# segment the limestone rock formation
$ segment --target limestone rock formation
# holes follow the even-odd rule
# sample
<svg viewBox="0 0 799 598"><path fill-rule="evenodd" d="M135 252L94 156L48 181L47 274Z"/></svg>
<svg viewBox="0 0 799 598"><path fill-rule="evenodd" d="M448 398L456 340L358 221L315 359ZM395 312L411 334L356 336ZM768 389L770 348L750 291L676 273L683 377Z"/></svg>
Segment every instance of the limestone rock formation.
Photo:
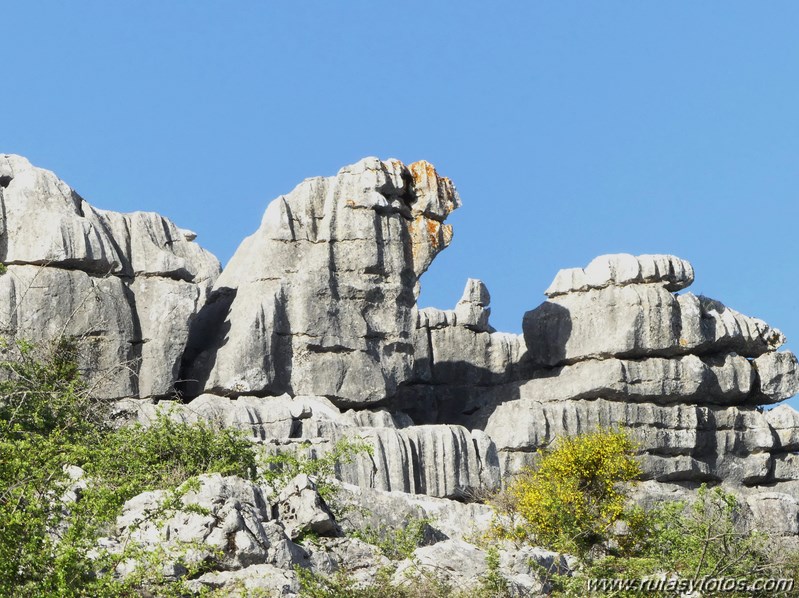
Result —
<svg viewBox="0 0 799 598"><path fill-rule="evenodd" d="M173 507L166 492L154 491L141 494L126 503L113 537L107 545L114 551L122 551L128 543L150 550L157 548L163 551L164 568L177 578L185 575L186 567L212 559L220 571L236 571L255 565L269 564L284 569L306 562L308 554L286 536L284 525L271 517L272 508L267 504L262 491L257 485L234 476L224 477L218 474L200 476L198 490L191 490L181 496L177 508ZM120 564L119 573L124 576L134 572L139 563L131 561Z"/></svg>
<svg viewBox="0 0 799 598"><path fill-rule="evenodd" d="M585 269L577 268L560 270L545 293L550 298L569 293L604 288L610 286L622 286L639 283L650 283L659 284L670 291L677 291L686 288L692 284L694 277L693 267L688 261L669 255L649 255L633 256L629 254L613 254L596 257Z"/></svg>
<svg viewBox="0 0 799 598"><path fill-rule="evenodd" d="M776 482L786 467L786 449L768 418L757 407L789 399L799 388L796 357L790 352L775 351L785 340L781 333L761 321L738 313L710 299L689 294L676 295L671 291L686 288L694 278L692 266L674 256L600 256L586 268L559 272L548 292L549 300L524 316L526 350L518 360L527 366L495 379L455 379L406 387L402 401L397 403L419 422L453 423L484 431L496 445L503 473L511 473L530 463L536 449L550 445L558 436L577 434L600 426L629 428L640 443L646 475L661 481L730 483L748 486ZM783 425L787 431L794 423L792 419Z"/></svg>
<svg viewBox="0 0 799 598"><path fill-rule="evenodd" d="M359 404L380 401L394 394L399 384L412 377L414 366L414 332L417 320L416 300L418 279L438 252L450 243L452 228L442 223L460 201L450 181L439 176L428 162L418 162L407 167L395 159L385 162L370 158L340 170L336 177L307 179L291 192L271 202L257 231L243 242L215 284L210 302L196 323L184 378L197 381L186 388L189 396L205 391L229 395L277 395L283 393L326 396L341 404Z"/></svg>
<svg viewBox="0 0 799 598"><path fill-rule="evenodd" d="M479 582L479 574L487 572L486 552L463 539L464 521L437 521L436 512L452 516L453 509L462 516L480 511L481 505L463 505L439 499L420 500L418 513L432 515L429 534L424 545L415 551L412 558L392 562L375 546L343 533L307 476L299 476L279 492L276 502L270 506L258 485L235 476L200 475L198 487L181 496L176 505L164 491L147 492L127 501L113 536L102 542L114 554L133 547L146 550L159 549L161 573L167 579L183 579L194 565L214 563L213 570L192 577L185 585L197 594L209 589L224 589L227 595L246 595L250 592L265 591L274 596L297 596L301 590L294 567L301 567L316 574L331 575L339 571L346 572L356 583L373 584L385 568L396 570L392 585L399 586L412 582L416 576L434 577L462 588L475 587ZM566 556L531 547L519 548L508 543L501 546L499 572L507 578L517 595L526 596L546 589L541 571L569 573L571 566ZM369 496L369 509L349 509L345 512L381 514L381 530L397 510L385 510L394 496L398 506L408 506L407 495L374 491ZM124 577L135 574L143 566L150 566L131 557L117 565L117 575ZM485 532L491 521L490 508L483 506L484 516L474 520L476 533ZM362 488L350 487L343 490L351 496L351 507L364 497ZM313 541L301 541L300 521L303 532L312 534Z"/></svg>
<svg viewBox="0 0 799 598"><path fill-rule="evenodd" d="M596 258L586 267L559 271L545 293L547 300L524 315L521 335L495 331L490 322L490 293L483 282L471 278L454 309L418 308L419 278L453 236L445 218L461 204L453 185L425 161L408 165L369 157L326 178L311 178L269 204L257 232L244 240L226 269L194 242L195 235L152 213L121 214L95 209L55 176L17 156L0 155L0 298L0 335L42 341L66 337L78 342L86 375L96 397L115 400L116 416L148 425L160 412L179 421L207 420L242 430L266 453L293 451L315 458L331 450L341 438L361 439L373 449L336 469L350 517L335 520L305 476L286 490L237 479L206 475L184 504L160 522L140 522L143 512L160 508L164 493L147 492L129 501L107 545L127 541L162 547L171 556L191 541L199 560L222 551L218 566L189 582L194 591L237 587L291 596L299 590L294 564L327 574L344 568L367 584L387 561L377 548L341 534L382 523L400 526L416 516L433 519L415 563L438 568L446 561L452 581L468 586L485 566L485 552L470 544L466 522L484 530L491 522L491 508L474 503L533 460L535 452L562 437L604 427L624 427L639 444L644 476L636 499L643 503L688 497L699 483L721 484L744 499L753 523L787 546L799 544L799 412L779 403L799 392L799 364L792 352L778 350L786 339L777 329L704 296L685 292L696 276L690 263L676 256L615 254ZM567 570L570 565L549 554L501 549L501 569L520 593L546 591L531 563ZM164 576L185 576L176 557L165 560ZM307 533L325 536L317 545L299 544ZM124 576L135 563L122 563L118 573Z"/></svg>
<svg viewBox="0 0 799 598"><path fill-rule="evenodd" d="M41 342L67 337L79 343L83 369L97 397L165 396L174 390L192 319L200 311L208 290L221 270L217 260L193 241L193 233L179 229L167 219L152 213L123 214L95 209L51 172L35 167L19 156L2 154L0 160L0 259L8 270L0 279L0 330L4 336Z"/></svg>
<svg viewBox="0 0 799 598"><path fill-rule="evenodd" d="M211 421L246 431L257 442L274 451L297 449L304 451L311 457L319 456L332 449L336 442L345 438L366 442L372 446L372 454L359 454L352 463L340 466L338 474L341 480L367 488L425 494L437 497L462 498L500 487L500 473L498 456L493 440L478 430L470 431L457 425L431 425L415 426L407 416L393 415L383 410L343 412L324 397L240 397L236 399L205 394L186 405L163 401L157 404L148 401L128 400L116 403L117 413L147 425L154 420L159 412L168 414L177 421Z"/></svg>

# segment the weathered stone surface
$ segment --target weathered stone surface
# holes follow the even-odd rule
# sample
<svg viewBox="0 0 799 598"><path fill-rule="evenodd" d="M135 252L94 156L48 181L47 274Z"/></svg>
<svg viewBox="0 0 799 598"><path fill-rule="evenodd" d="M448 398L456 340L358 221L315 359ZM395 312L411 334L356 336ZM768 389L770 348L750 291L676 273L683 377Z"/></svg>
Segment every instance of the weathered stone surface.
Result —
<svg viewBox="0 0 799 598"><path fill-rule="evenodd" d="M675 256L667 255L645 255L635 256L628 254L612 254L596 257L585 269L575 268L560 270L545 294L549 297L607 287L612 285L619 286L642 283L656 283L671 291L681 290L691 285L694 279L694 271L690 263Z"/></svg>
<svg viewBox="0 0 799 598"><path fill-rule="evenodd" d="M761 404L777 403L793 396L799 392L799 364L795 355L791 352L769 352L752 361L757 372L759 381L759 394L758 399Z"/></svg>
<svg viewBox="0 0 799 598"><path fill-rule="evenodd" d="M84 211L101 224L108 237L112 239L121 259L121 275L130 277L149 276L157 276L197 283L209 288L221 272L221 266L216 258L193 241L197 234L179 229L174 223L156 213L146 212L135 212L126 214L92 208L84 202Z"/></svg>
<svg viewBox="0 0 799 598"><path fill-rule="evenodd" d="M713 354L735 352L746 357L756 357L777 348L785 342L784 336L761 320L745 316L713 300L688 293L676 297L659 284L614 286L578 293L571 293L554 297L524 316L523 329L529 356L533 363L543 366L554 366L594 358L637 358L651 356L665 357L689 354Z"/></svg>
<svg viewBox="0 0 799 598"><path fill-rule="evenodd" d="M484 385L497 384L505 381L519 378L523 369L523 363L525 348L522 337L514 334L479 332L460 326L451 326L443 328L430 330L429 336L431 360L430 367L431 372L429 380L435 384L467 384Z"/></svg>
<svg viewBox="0 0 799 598"><path fill-rule="evenodd" d="M194 234L180 229L167 219L153 213L120 214L93 208L50 171L33 167L26 159L11 155L0 155L0 215L0 259L10 270L0 283L0 297L6 309L0 315L5 336L50 342L63 335L78 339L83 368L96 397L109 398L128 396L161 396L173 393L192 320L204 302L206 293L220 271L219 261L193 242Z"/></svg>
<svg viewBox="0 0 799 598"><path fill-rule="evenodd" d="M436 579L461 590L478 587L482 577L488 573L485 551L467 542L460 540L447 540L428 546L419 547L414 553L413 558L400 562L392 579L396 586L407 586L415 584L424 579ZM538 550L514 550L500 552L499 574L507 581L507 590L510 596L523 596L542 595L549 592L540 578L542 563L553 563L555 559L560 560L561 556Z"/></svg>
<svg viewBox="0 0 799 598"><path fill-rule="evenodd" d="M454 311L457 323L468 328L478 332L493 332L493 330L489 325L490 308L488 308L490 301L490 296L486 287L482 281L475 279L468 279L466 285L463 296L457 304Z"/></svg>
<svg viewBox="0 0 799 598"><path fill-rule="evenodd" d="M787 405L781 405L765 413L764 417L774 432L776 437L775 442L780 449L787 452L794 451L799 451L799 412Z"/></svg>
<svg viewBox="0 0 799 598"><path fill-rule="evenodd" d="M307 554L286 537L281 524L271 521L271 513L259 486L234 476L224 477L219 474L207 474L199 477L199 488L188 492L180 498L183 507L175 511L165 510L168 494L164 491L145 492L125 503L122 514L117 520L116 538L124 542L132 542L146 549L163 548L167 559L183 560L186 564L199 563L212 556L220 570L234 570L265 563L285 568L305 562ZM153 517L161 510L166 514L164 518Z"/></svg>
<svg viewBox="0 0 799 598"><path fill-rule="evenodd" d="M102 275L121 272L122 260L113 242L94 215L85 213L86 202L52 172L34 167L23 157L0 153L0 176L5 182L0 191L0 203L2 203L0 231L0 261L6 264L34 264L78 268L90 273Z"/></svg>
<svg viewBox="0 0 799 598"><path fill-rule="evenodd" d="M752 408L720 407L682 405L663 406L650 403L629 403L598 399L561 401L546 403L523 400L512 401L498 405L487 420L485 431L496 444L503 473L508 473L530 464L535 450L549 445L558 437L578 434L604 427L616 427L627 430L640 445L644 473L659 480L711 481L725 479L751 484L767 481L770 475L771 459L770 451L774 450L772 431L764 415Z"/></svg>
<svg viewBox="0 0 799 598"><path fill-rule="evenodd" d="M290 481L280 493L273 509L274 515L284 525L287 535L293 540L310 533L319 536L337 535L337 527L333 515L317 491L315 485L306 474L300 474Z"/></svg>
<svg viewBox="0 0 799 598"><path fill-rule="evenodd" d="M250 433L255 440L270 441L284 441L296 436L295 431L302 426L301 421L314 417L328 421L336 421L340 416L340 411L328 400L322 397L292 397L285 395L274 397L239 397L235 399L208 394L204 394L187 404L171 401L162 401L156 404L150 401L141 401L129 400L118 402L116 406L118 413L145 425L152 423L161 411L177 421L192 422L201 421L211 421L227 427L237 428Z"/></svg>
<svg viewBox="0 0 799 598"><path fill-rule="evenodd" d="M490 506L474 502L464 503L422 495L373 489L345 483L341 487L338 498L345 514L338 522L346 533L367 528L378 529L384 528L395 529L405 526L408 521L416 519L428 519L431 529L426 538L432 542L439 537L461 539L478 536L488 531L493 520L494 512Z"/></svg>
<svg viewBox="0 0 799 598"><path fill-rule="evenodd" d="M343 403L357 404L380 400L395 393L398 384L413 376L413 336L417 321L415 301L417 281L435 255L449 243L452 230L442 222L460 202L449 180L439 177L428 163L419 163L406 167L399 162L367 159L341 170L335 177L308 179L291 192L269 204L258 232L244 241L216 283L213 304L199 320L185 378L199 381L187 390L195 395L204 390L225 394L279 394L288 390L294 394L324 395Z"/></svg>
<svg viewBox="0 0 799 598"><path fill-rule="evenodd" d="M206 573L197 578L186 582L187 589L199 594L204 591L213 590L224 590L224 595L243 598L255 595L262 595L272 597L293 597L299 595L300 587L296 574L293 570L280 568L269 564L256 564L240 570L232 571L214 571Z"/></svg>
<svg viewBox="0 0 799 598"><path fill-rule="evenodd" d="M785 481L791 481L795 480L799 481L799 454L793 453L784 453L775 455L774 460L774 469L773 476L775 480L780 482Z"/></svg>
<svg viewBox="0 0 799 598"><path fill-rule="evenodd" d="M183 353L188 339L190 324L204 302L202 288L196 284L167 278L142 276L134 279L130 284L127 296L133 308L133 314L138 326L133 342L140 345L140 362L137 368L137 395L143 397L168 395L174 391L175 384L179 377Z"/></svg>
<svg viewBox="0 0 799 598"><path fill-rule="evenodd" d="M0 229L0 261L6 264L28 264L77 269L93 274L104 275L112 274L130 277L141 275L156 275L196 282L212 283L221 270L218 260L192 241L196 235L178 228L166 218L154 213L137 212L125 214L95 209L52 172L34 167L22 157L2 153L0 157L0 177L6 180L0 191L0 201L2 205L2 225Z"/></svg>
<svg viewBox="0 0 799 598"><path fill-rule="evenodd" d="M442 579L456 587L463 588L473 587L477 585L479 578L487 573L486 557L485 552L473 545L462 540L448 540L414 550L413 558L402 562L393 576L393 584L398 585L418 583L417 578L425 576Z"/></svg>
<svg viewBox="0 0 799 598"><path fill-rule="evenodd" d="M79 352L79 365L96 397L115 398L133 395L137 392L136 372L140 355L137 345L132 342L139 338L137 322L131 308L130 291L118 277L97 277L78 270L69 270L28 265L10 265L0 279L0 328L4 337L25 339L39 343L48 343L63 338L75 339Z"/></svg>
<svg viewBox="0 0 799 598"><path fill-rule="evenodd" d="M127 282L115 276L98 277L76 270L26 265L11 265L0 279L0 297L6 298L0 306L0 326L5 337L22 338L38 342L49 342L62 337L74 338L78 344L81 365L95 396L106 398L167 395L173 390L178 374L191 320L198 310L201 302L199 286L191 283L163 278L140 278Z"/></svg>
<svg viewBox="0 0 799 598"><path fill-rule="evenodd" d="M747 502L754 515L756 528L767 535L778 536L799 536L799 504L795 494L780 492L767 492L750 493L747 497Z"/></svg>
<svg viewBox="0 0 799 598"><path fill-rule="evenodd" d="M461 299L453 310L439 310L431 307L419 310L414 344L416 361L412 384L428 383L444 387L454 385L495 385L528 377L533 373L527 360L524 340L521 335L495 332L488 322L490 296L484 284L477 279L468 279ZM400 401L413 401L413 392L400 388Z"/></svg>
<svg viewBox="0 0 799 598"><path fill-rule="evenodd" d="M342 467L341 480L379 489L424 494L437 497L462 498L479 492L481 488L497 488L499 484L499 463L493 442L479 431L470 432L461 426L413 426L398 430L387 428L363 428L358 430L358 435L374 444L374 454L368 460L364 457L356 461L352 466Z"/></svg>
<svg viewBox="0 0 799 598"><path fill-rule="evenodd" d="M725 404L734 404L743 402L751 396L755 375L749 361L735 354L728 354L707 358L702 358L692 355L670 358L652 358L637 360L610 359L602 360L588 360L541 373L536 377L519 385L518 390L520 398L548 401L601 398L635 402Z"/></svg>
<svg viewBox="0 0 799 598"><path fill-rule="evenodd" d="M116 404L117 414L147 425L162 411L179 421L209 420L250 432L254 440L265 442L271 450L302 450L312 457L321 455L342 438L358 438L372 445L374 454L357 454L353 462L339 467L338 476L344 481L378 489L427 494L442 497L467 497L482 488L498 488L500 470L495 446L491 439L478 430L471 432L461 426L439 425L415 426L406 415L393 416L385 411L349 411L343 414L325 397L241 397L234 399L205 394L185 405L176 402L122 401ZM314 443L311 447L298 446L308 440Z"/></svg>
<svg viewBox="0 0 799 598"><path fill-rule="evenodd" d="M353 537L321 538L305 545L310 555L309 566L314 573L325 575L330 575L340 571L345 573L357 584L367 585L375 582L381 568L391 566L391 561L381 553L379 548Z"/></svg>

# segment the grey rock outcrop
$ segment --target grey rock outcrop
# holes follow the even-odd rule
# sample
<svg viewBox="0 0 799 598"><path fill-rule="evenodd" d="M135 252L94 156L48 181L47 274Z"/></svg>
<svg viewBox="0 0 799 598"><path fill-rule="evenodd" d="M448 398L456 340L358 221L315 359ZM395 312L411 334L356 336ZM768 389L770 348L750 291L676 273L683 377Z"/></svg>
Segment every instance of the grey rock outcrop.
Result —
<svg viewBox="0 0 799 598"><path fill-rule="evenodd" d="M455 385L469 385L488 386L531 376L531 369L527 363L526 349L523 338L519 335L497 332L489 325L490 307L490 296L484 283L476 279L468 279L461 299L451 311L428 308L419 310L416 335L416 374L411 383L415 385L428 384L444 387Z"/></svg>
<svg viewBox="0 0 799 598"><path fill-rule="evenodd" d="M344 537L340 538L323 538L307 547L310 553L309 566L314 573L327 576L340 572L345 573L358 585L367 585L374 582L378 577L381 570L392 566L392 562L375 546L353 537Z"/></svg>
<svg viewBox="0 0 799 598"><path fill-rule="evenodd" d="M268 564L256 564L240 570L230 571L212 571L186 582L187 589L201 595L209 590L224 591L225 595L235 597L241 596L243 598L255 595L263 595L276 598L281 597L295 597L299 595L300 585L294 570L281 568Z"/></svg>
<svg viewBox="0 0 799 598"><path fill-rule="evenodd" d="M761 413L757 408L793 397L799 388L796 356L775 350L786 340L781 333L760 320L743 315L711 299L672 292L686 288L695 278L690 263L672 256L632 256L623 254L597 257L587 268L561 271L547 292L547 301L524 316L524 347L485 358L481 347L496 347L499 333L477 332L462 327L453 311L421 310L419 326L431 341L431 375L403 388L394 406L410 414L419 423L458 424L472 430L481 430L494 442L504 476L532 463L535 452L562 436L578 434L604 426L628 429L639 444L646 476L664 483L724 482L743 488L790 478L793 462L787 453L799 446L794 427L799 421L791 409L778 416ZM452 342L441 344L442 333L452 335Z"/></svg>
<svg viewBox="0 0 799 598"><path fill-rule="evenodd" d="M243 242L216 283L209 307L198 321L184 377L197 382L187 387L187 393L278 395L284 393L327 396L341 404L359 404L380 401L395 393L398 385L412 377L414 362L413 336L417 319L416 304L418 280L437 253L451 242L451 228L442 222L460 202L450 180L439 177L431 165L422 161L406 166L395 160L383 162L372 157L340 170L335 177L309 179L269 204L258 231Z"/></svg>
<svg viewBox="0 0 799 598"><path fill-rule="evenodd" d="M622 286L639 283L650 283L659 284L670 291L678 291L691 285L694 279L693 266L685 260L669 255L647 255L633 256L629 254L612 254L596 257L585 269L577 268L560 270L552 283L545 292L549 298L569 293L604 288L610 286Z"/></svg>
<svg viewBox="0 0 799 598"><path fill-rule="evenodd" d="M159 549L164 553L164 564L172 567L180 577L180 568L208 561L215 562L219 571L234 571L257 565L268 564L283 568L290 568L294 565L304 563L307 558L306 552L287 537L283 525L271 517L271 509L258 485L233 476L224 477L219 474L200 475L198 488L181 495L176 509L166 491L145 492L128 501L118 519L114 539L120 550L127 544L133 544L145 550ZM119 571L120 575L128 575L135 570L137 562L124 562Z"/></svg>
<svg viewBox="0 0 799 598"><path fill-rule="evenodd" d="M566 364L592 358L597 359L653 356L670 357L679 355L735 352L745 357L755 357L776 349L784 343L784 336L761 320L745 316L713 300L688 293L676 296L659 283L607 287L555 296L537 308L525 314L523 328L529 356L534 363L545 367Z"/></svg>
<svg viewBox="0 0 799 598"><path fill-rule="evenodd" d="M489 530L494 517L494 511L490 506L476 502L460 502L418 494L411 494L395 491L378 490L345 483L341 485L337 499L341 504L344 515L338 522L344 532L349 533L365 529L399 529L407 526L409 521L418 520L429 520L434 530L426 536L432 541L439 539L465 539L477 537Z"/></svg>
<svg viewBox="0 0 799 598"><path fill-rule="evenodd" d="M194 422L199 420L212 421L249 432L254 441L264 443L266 449L276 452L291 450L302 450L310 457L320 456L333 448L337 441L347 438L366 442L372 447L372 453L355 454L353 462L338 467L338 475L341 480L369 488L426 494L439 497L463 498L500 485L500 471L497 451L491 439L478 430L470 431L457 425L431 425L415 426L407 416L392 415L385 411L342 411L325 397L240 397L236 399L205 394L187 404L165 401L156 404L150 401L124 400L116 404L117 413L148 426L161 411L178 421Z"/></svg>
<svg viewBox="0 0 799 598"><path fill-rule="evenodd" d="M288 536L293 540L310 533L317 536L336 535L337 528L334 517L316 490L316 486L306 474L300 474L293 479L281 492L274 507L276 518L281 520Z"/></svg>
<svg viewBox="0 0 799 598"><path fill-rule="evenodd" d="M486 551L462 540L448 540L428 546L424 546L415 550L412 558L400 563L393 577L396 586L407 586L425 578L434 578L461 590L475 589L479 587L481 579L489 572L486 557ZM538 549L521 549L499 550L499 564L497 572L505 581L507 595L520 597L546 595L552 590L541 579L541 571L549 571L563 564L563 574L567 574L569 570L562 555Z"/></svg>
<svg viewBox="0 0 799 598"><path fill-rule="evenodd" d="M157 214L140 212L124 214L95 209L53 173L36 167L20 156L0 154L0 259L9 271L0 278L0 328L6 337L45 342L64 337L74 339L79 345L83 369L97 397L164 396L174 391L191 321L200 310L206 294L221 269L217 260L192 241L193 236Z"/></svg>

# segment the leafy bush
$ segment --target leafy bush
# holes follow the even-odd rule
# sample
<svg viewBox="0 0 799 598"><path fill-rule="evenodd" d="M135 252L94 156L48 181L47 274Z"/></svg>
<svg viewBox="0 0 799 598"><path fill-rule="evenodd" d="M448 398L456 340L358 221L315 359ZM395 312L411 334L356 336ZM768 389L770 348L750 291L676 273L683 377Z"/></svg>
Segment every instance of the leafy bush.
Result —
<svg viewBox="0 0 799 598"><path fill-rule="evenodd" d="M383 555L394 560L410 559L417 548L424 545L427 531L431 521L426 518L412 518L405 522L402 526L395 528L387 526L374 527L368 526L363 529L353 532L353 536L379 548Z"/></svg>
<svg viewBox="0 0 799 598"><path fill-rule="evenodd" d="M132 594L131 583L95 574L99 570L111 571L120 559L96 550L96 539L112 525L124 502L141 492L158 488L177 490L183 482L201 473L218 472L252 477L255 470L255 458L250 441L234 431L217 429L206 423L191 424L177 423L162 415L148 428L136 425L115 430L108 422L106 405L91 396L78 371L74 344L64 340L42 348L23 341L4 344L5 358L0 364L0 545L0 596L108 596ZM84 470L83 480L75 479L75 466Z"/></svg>
<svg viewBox="0 0 799 598"><path fill-rule="evenodd" d="M640 468L633 455L635 445L624 433L605 430L559 440L553 450L541 454L536 465L512 480L505 491L493 500L499 515L495 524L498 535L574 554L578 557L579 566L572 576L546 574L556 596L586 596L589 579L655 580L665 578L695 582L707 578L795 578L799 559L794 556L779 557L767 549L766 538L748 526L744 508L735 497L719 488L700 487L694 500L688 502L666 502L649 509L629 505L624 485L640 476ZM612 593L616 596L644 596L646 591L620 588ZM766 595L749 591L729 596Z"/></svg>
<svg viewBox="0 0 799 598"><path fill-rule="evenodd" d="M721 578L754 579L760 577L783 577L793 573L769 552L765 536L747 526L742 506L735 496L718 487L712 489L703 484L697 491L696 498L688 504L681 502L668 502L646 511L638 510L639 524L630 529L627 541L620 544L619 549L589 565L586 575L603 578L626 577L654 577L667 573L680 579L696 581L706 578ZM751 592L741 594L751 596Z"/></svg>
<svg viewBox="0 0 799 598"><path fill-rule="evenodd" d="M554 449L541 453L535 466L524 471L510 482L504 493L493 502L496 508L511 519L511 525L498 524L497 531L502 536L533 543L556 550L584 554L593 546L606 540L612 527L623 515L627 498L624 485L638 478L642 472L634 454L635 445L627 435L621 432L601 429L595 432L573 437L558 439Z"/></svg>

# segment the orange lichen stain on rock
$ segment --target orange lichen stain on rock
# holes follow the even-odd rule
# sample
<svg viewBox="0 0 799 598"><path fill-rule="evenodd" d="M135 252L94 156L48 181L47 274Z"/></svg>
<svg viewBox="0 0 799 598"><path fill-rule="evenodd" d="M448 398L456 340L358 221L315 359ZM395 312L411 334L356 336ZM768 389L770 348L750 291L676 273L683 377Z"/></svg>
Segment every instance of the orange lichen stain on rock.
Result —
<svg viewBox="0 0 799 598"><path fill-rule="evenodd" d="M452 225L445 225L447 224L441 226L441 230L443 239L443 246L446 247L449 245L453 237L453 229Z"/></svg>
<svg viewBox="0 0 799 598"><path fill-rule="evenodd" d="M432 248L437 249L439 248L439 232L441 227L440 223L432 219L428 219L426 223L429 244Z"/></svg>
<svg viewBox="0 0 799 598"><path fill-rule="evenodd" d="M439 238L439 231L442 225L435 220L429 219L422 215L418 215L410 225L409 229L411 240L411 247L412 257L415 262L420 253L424 255L428 254L429 249L438 250L440 245Z"/></svg>
<svg viewBox="0 0 799 598"><path fill-rule="evenodd" d="M419 273L423 272L429 265L435 255L448 246L452 238L452 227L420 214L413 221L408 224L411 256L415 270Z"/></svg>
<svg viewBox="0 0 799 598"><path fill-rule="evenodd" d="M408 167L413 177L414 181L417 185L431 179L435 182L438 178L438 175L433 165L424 160L420 160L409 165Z"/></svg>

